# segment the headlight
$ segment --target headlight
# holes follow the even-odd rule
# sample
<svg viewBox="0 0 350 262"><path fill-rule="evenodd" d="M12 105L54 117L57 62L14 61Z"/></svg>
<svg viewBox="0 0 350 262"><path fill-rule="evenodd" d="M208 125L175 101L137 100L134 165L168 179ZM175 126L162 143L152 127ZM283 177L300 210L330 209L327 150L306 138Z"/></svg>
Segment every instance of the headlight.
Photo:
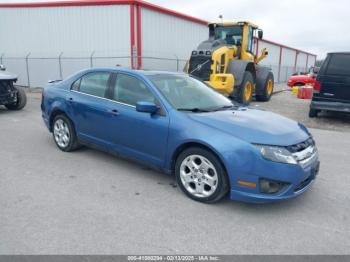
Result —
<svg viewBox="0 0 350 262"><path fill-rule="evenodd" d="M276 162L283 163L293 164L297 164L296 160L288 150L283 147L274 146L262 145L255 145L265 159Z"/></svg>

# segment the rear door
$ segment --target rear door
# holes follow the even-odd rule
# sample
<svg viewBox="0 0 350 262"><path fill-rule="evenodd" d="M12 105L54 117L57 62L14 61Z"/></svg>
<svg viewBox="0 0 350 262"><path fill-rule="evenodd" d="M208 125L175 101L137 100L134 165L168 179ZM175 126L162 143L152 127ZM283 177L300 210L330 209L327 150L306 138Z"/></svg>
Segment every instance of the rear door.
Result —
<svg viewBox="0 0 350 262"><path fill-rule="evenodd" d="M114 102L108 99L109 97L109 86L113 75L109 72L99 71L97 72L92 72L85 75L73 83L71 91L67 98L70 110L70 114L75 124L78 137L83 140L89 142L105 147L109 147L112 143L113 132L110 128L112 122L116 121L118 113Z"/></svg>
<svg viewBox="0 0 350 262"><path fill-rule="evenodd" d="M318 80L321 84L320 97L324 99L324 100L340 102L350 102L350 54L331 54L327 59L324 70L321 70Z"/></svg>

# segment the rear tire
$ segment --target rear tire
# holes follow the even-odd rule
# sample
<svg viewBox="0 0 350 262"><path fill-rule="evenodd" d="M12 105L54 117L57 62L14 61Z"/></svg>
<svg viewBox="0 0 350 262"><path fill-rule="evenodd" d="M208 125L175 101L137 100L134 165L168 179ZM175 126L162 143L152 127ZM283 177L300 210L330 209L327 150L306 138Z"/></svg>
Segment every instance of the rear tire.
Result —
<svg viewBox="0 0 350 262"><path fill-rule="evenodd" d="M218 158L211 152L205 149L198 147L192 147L183 151L177 158L175 166L175 174L177 182L181 190L190 198L196 201L207 203L213 203L218 201L225 196L229 188L228 178L226 172Z"/></svg>
<svg viewBox="0 0 350 262"><path fill-rule="evenodd" d="M269 73L264 83L263 89L261 90L257 90L256 99L258 101L260 101L265 102L270 100L273 93L274 85L274 78L272 72L269 72Z"/></svg>
<svg viewBox="0 0 350 262"><path fill-rule="evenodd" d="M20 110L24 108L27 102L27 99L26 94L23 88L18 87L14 87L17 91L17 102L13 104L9 104L5 105L6 108L10 110Z"/></svg>
<svg viewBox="0 0 350 262"><path fill-rule="evenodd" d="M241 85L238 87L236 101L244 105L249 105L252 99L252 97L254 86L254 80L253 76L249 71L245 71Z"/></svg>
<svg viewBox="0 0 350 262"><path fill-rule="evenodd" d="M52 128L53 138L56 144L59 149L65 152L70 152L76 150L79 146L76 135L74 127L70 119L64 115L60 114L55 117L53 121Z"/></svg>
<svg viewBox="0 0 350 262"><path fill-rule="evenodd" d="M309 112L309 116L310 118L314 118L318 116L318 113L321 111L319 110L310 108Z"/></svg>

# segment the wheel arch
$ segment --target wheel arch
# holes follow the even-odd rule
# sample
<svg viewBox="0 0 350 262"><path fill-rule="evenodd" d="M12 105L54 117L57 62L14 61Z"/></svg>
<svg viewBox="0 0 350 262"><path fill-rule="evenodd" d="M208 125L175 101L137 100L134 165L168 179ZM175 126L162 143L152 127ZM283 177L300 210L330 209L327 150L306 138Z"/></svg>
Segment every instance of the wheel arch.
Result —
<svg viewBox="0 0 350 262"><path fill-rule="evenodd" d="M65 111L59 108L57 108L53 110L50 115L49 122L49 128L50 132L52 132L53 122L53 121L57 115L63 115L69 119L73 125L74 129L75 129L75 128L74 124L72 120L65 112Z"/></svg>
<svg viewBox="0 0 350 262"><path fill-rule="evenodd" d="M208 145L197 141L189 141L191 142L186 142L178 146L174 151L171 158L170 167L171 173L174 174L175 168L176 160L181 153L185 150L192 147L198 147L208 151L215 155L218 159L219 161L228 176L228 174L227 169L221 156L215 149Z"/></svg>

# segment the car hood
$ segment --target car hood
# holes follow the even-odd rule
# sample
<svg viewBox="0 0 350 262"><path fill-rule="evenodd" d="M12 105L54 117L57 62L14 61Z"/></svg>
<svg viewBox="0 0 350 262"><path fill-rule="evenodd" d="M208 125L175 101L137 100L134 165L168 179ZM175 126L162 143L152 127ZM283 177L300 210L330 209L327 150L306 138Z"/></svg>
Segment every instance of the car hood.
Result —
<svg viewBox="0 0 350 262"><path fill-rule="evenodd" d="M0 80L17 80L18 76L9 72L5 71L0 71Z"/></svg>
<svg viewBox="0 0 350 262"><path fill-rule="evenodd" d="M204 113L193 113L187 114L191 119L203 125L208 126L226 133L245 141L251 143L284 146L293 145L305 141L310 135L306 128L302 125L292 120L271 112L256 109L244 108L240 108L236 110L229 110Z"/></svg>

